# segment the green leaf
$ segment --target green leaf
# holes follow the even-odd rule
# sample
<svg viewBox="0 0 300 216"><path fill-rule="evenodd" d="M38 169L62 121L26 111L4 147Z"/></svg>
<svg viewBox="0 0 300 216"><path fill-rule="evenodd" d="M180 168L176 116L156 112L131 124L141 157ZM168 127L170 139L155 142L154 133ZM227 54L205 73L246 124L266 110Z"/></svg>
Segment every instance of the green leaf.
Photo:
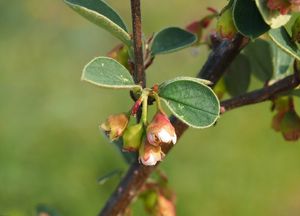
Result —
<svg viewBox="0 0 300 216"><path fill-rule="evenodd" d="M275 44L284 51L290 55L298 60L300 60L300 52L296 44L292 41L290 36L284 27L280 27L282 28L274 29L273 29L269 31L269 35Z"/></svg>
<svg viewBox="0 0 300 216"><path fill-rule="evenodd" d="M98 178L97 182L101 185L105 184L106 182L116 176L119 176L120 177L122 173L122 170L118 169L116 169L104 175L99 178Z"/></svg>
<svg viewBox="0 0 300 216"><path fill-rule="evenodd" d="M266 23L272 28L276 28L280 27L284 25L288 22L291 17L291 15L289 14L283 15L282 16L278 10L270 10L267 6L267 1L269 0L255 0L257 7L263 18Z"/></svg>
<svg viewBox="0 0 300 216"><path fill-rule="evenodd" d="M220 110L220 105L217 97L214 93L211 88L205 85L201 80L193 79L186 77L179 77L174 79L167 81L163 83L159 86L159 95L162 99L167 105L175 116L185 123L192 127L197 128L205 128L210 126L215 123L215 122L219 116Z"/></svg>
<svg viewBox="0 0 300 216"><path fill-rule="evenodd" d="M237 96L247 92L250 83L251 69L251 65L248 59L245 55L241 54L239 54L229 67L224 77L225 85L226 85L226 89L230 95L235 96Z"/></svg>
<svg viewBox="0 0 300 216"><path fill-rule="evenodd" d="M291 65L293 61L293 58L288 54L278 47L277 45L273 44L272 43L273 59L274 77L274 79L280 79L288 75L289 70Z"/></svg>
<svg viewBox="0 0 300 216"><path fill-rule="evenodd" d="M260 39L257 39L249 44L244 50L244 53L250 61L251 66L252 68L252 72L256 78L257 78L263 82L269 81L272 78L273 74L273 70L272 53L270 45L268 42Z"/></svg>
<svg viewBox="0 0 300 216"><path fill-rule="evenodd" d="M269 26L265 23L261 15L256 6L255 1L251 0L235 0L233 6L233 12L232 10L234 23L239 32L244 35L253 39L256 38L269 30Z"/></svg>
<svg viewBox="0 0 300 216"><path fill-rule="evenodd" d="M105 29L119 39L129 47L131 46L131 38L127 31L126 26L121 18L108 4L101 0L65 0L65 3L69 6L75 11L93 23Z"/></svg>
<svg viewBox="0 0 300 216"><path fill-rule="evenodd" d="M170 27L165 29L164 29L157 33L154 38L152 43L151 48L152 55L163 54L177 51L187 47L191 45L197 41L197 37L196 35L177 27Z"/></svg>
<svg viewBox="0 0 300 216"><path fill-rule="evenodd" d="M82 78L81 79L101 87L109 88L124 89L128 88L131 89L137 88L141 89L141 87L135 84L131 75L127 69L122 65L115 60L111 58L105 57L97 57L87 64L83 70Z"/></svg>

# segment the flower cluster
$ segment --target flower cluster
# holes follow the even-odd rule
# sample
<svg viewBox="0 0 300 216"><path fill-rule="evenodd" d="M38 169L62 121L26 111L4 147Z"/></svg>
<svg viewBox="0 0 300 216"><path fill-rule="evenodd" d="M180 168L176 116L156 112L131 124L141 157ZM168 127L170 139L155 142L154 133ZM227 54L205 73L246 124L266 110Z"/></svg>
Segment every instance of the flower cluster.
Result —
<svg viewBox="0 0 300 216"><path fill-rule="evenodd" d="M135 115L139 107L142 103L147 105L147 99L146 101L142 98L137 101L128 115L124 113L109 116L105 123L101 124L100 127L105 133L110 140L113 141L122 137L123 141L123 151L128 152L139 152L139 161L145 165L150 166L156 165L158 161L161 161L164 157L161 147L164 144L175 144L177 140L175 130L167 116L160 107L149 124L145 118L141 122L137 124L129 125L130 116ZM143 117L147 116L147 111L143 110Z"/></svg>
<svg viewBox="0 0 300 216"><path fill-rule="evenodd" d="M281 132L286 141L295 141L299 139L300 137L300 118L296 112L294 107L293 98L291 97L280 97L282 98L278 98L274 101L274 105L277 112L273 118L272 123L272 127L275 131L280 132Z"/></svg>
<svg viewBox="0 0 300 216"><path fill-rule="evenodd" d="M268 8L271 10L275 10L280 12L280 14L284 15L289 13L292 12L299 12L300 10L300 0L268 0L267 3Z"/></svg>

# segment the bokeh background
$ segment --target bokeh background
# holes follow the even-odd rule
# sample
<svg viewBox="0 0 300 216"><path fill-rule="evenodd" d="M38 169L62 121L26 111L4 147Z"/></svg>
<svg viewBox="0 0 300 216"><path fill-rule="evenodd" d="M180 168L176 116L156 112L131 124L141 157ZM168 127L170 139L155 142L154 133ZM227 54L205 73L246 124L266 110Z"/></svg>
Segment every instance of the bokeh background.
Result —
<svg viewBox="0 0 300 216"><path fill-rule="evenodd" d="M96 56L104 55L119 42L103 30L85 20L70 9L62 1L30 0L22 1L18 0L0 2L0 189L0 215L11 216L33 215L37 204L44 203L54 208L62 215L69 216L96 215L118 182L118 176L103 185L97 184L97 178L114 169L126 170L127 166L114 147L108 143L98 130L98 124L110 114L127 110L132 104L126 91L118 90L114 91L101 89L80 81L81 70L86 63ZM247 107L227 113L221 117L216 127L203 130L189 129L170 154L160 166L169 175L170 186L176 190L178 215L237 216L267 216L300 215L300 143L286 143L281 136L270 129L271 116L269 102ZM219 9L227 2L214 0L164 1L152 0L143 2L143 29L146 36L167 26L183 26L205 14L207 5ZM173 54L159 56L147 73L150 85L180 75L193 76L201 68L207 55L205 48L199 50L199 56L192 55L193 50L189 49ZM124 17L130 27L130 1L108 1L108 2ZM135 204L135 215L145 215L138 200ZM256 88L255 79L252 88Z"/></svg>

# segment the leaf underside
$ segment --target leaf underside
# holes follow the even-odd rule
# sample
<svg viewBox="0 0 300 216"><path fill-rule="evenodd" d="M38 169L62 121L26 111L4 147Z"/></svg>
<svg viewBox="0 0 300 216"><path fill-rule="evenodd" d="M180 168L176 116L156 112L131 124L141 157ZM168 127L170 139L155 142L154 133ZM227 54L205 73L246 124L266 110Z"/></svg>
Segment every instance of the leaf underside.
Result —
<svg viewBox="0 0 300 216"><path fill-rule="evenodd" d="M127 28L121 17L111 8L108 4L101 0L65 0L66 4L75 11L93 23L105 29L123 42L128 46L132 45L131 44L131 40L130 36L127 31Z"/></svg>
<svg viewBox="0 0 300 216"><path fill-rule="evenodd" d="M269 31L269 35L275 44L284 51L290 55L298 60L300 60L300 52L297 46L292 40L290 36L284 27L280 27L282 28L274 29L273 29Z"/></svg>
<svg viewBox="0 0 300 216"><path fill-rule="evenodd" d="M140 86L135 84L132 77L127 69L122 65L113 59L106 57L97 57L85 66L82 76L82 80L86 81L101 87L112 88L130 88L128 89L136 88L140 88Z"/></svg>

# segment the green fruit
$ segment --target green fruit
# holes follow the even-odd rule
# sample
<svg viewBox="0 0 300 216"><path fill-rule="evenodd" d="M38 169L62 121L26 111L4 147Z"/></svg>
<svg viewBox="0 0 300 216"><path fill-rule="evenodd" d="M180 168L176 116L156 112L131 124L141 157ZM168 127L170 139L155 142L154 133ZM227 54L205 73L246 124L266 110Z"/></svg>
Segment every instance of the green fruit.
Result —
<svg viewBox="0 0 300 216"><path fill-rule="evenodd" d="M134 152L138 150L140 146L142 141L142 137L144 132L144 128L142 123L131 126L129 126L125 131L123 135L123 151L132 152Z"/></svg>

